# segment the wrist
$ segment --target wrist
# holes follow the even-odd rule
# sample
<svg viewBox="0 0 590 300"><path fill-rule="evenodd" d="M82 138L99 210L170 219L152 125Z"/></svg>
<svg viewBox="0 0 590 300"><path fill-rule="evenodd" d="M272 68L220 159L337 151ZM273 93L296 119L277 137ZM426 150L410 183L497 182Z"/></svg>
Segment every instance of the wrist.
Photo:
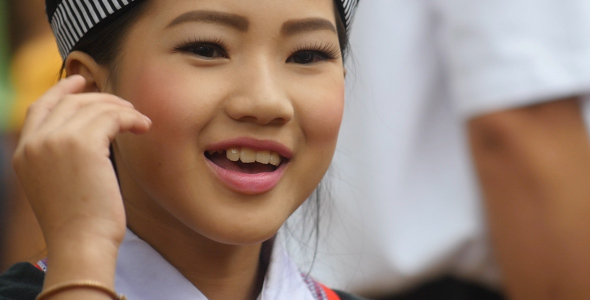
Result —
<svg viewBox="0 0 590 300"><path fill-rule="evenodd" d="M68 282L83 280L90 280L102 283L109 288L113 288L117 257L119 244L111 241L93 238L91 239L79 239L48 243L47 272L44 286L49 287Z"/></svg>
<svg viewBox="0 0 590 300"><path fill-rule="evenodd" d="M125 296L119 295L112 289L99 282L84 280L69 282L47 288L44 289L42 293L37 296L36 300L46 300L55 296L60 296L60 299L79 299L83 298L88 300L93 299L102 299L107 297L113 300L126 300Z"/></svg>

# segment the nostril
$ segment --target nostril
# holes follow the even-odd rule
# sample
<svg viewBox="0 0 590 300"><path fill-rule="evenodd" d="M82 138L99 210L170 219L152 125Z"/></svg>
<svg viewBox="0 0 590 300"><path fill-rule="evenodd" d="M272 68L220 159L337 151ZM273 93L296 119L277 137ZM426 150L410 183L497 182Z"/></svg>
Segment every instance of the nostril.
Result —
<svg viewBox="0 0 590 300"><path fill-rule="evenodd" d="M240 117L238 120L242 122L245 122L258 123L258 119L256 117L252 116L242 116L244 117Z"/></svg>
<svg viewBox="0 0 590 300"><path fill-rule="evenodd" d="M278 97L265 97L243 96L232 96L225 104L224 108L227 115L234 120L242 122L247 122L262 125L280 125L289 122L293 117L294 113L294 109L290 100L286 96Z"/></svg>
<svg viewBox="0 0 590 300"><path fill-rule="evenodd" d="M237 119L237 120L241 122L250 123L254 123L262 125L280 125L284 124L288 122L287 118L278 117L274 118L265 118L253 116L244 116Z"/></svg>

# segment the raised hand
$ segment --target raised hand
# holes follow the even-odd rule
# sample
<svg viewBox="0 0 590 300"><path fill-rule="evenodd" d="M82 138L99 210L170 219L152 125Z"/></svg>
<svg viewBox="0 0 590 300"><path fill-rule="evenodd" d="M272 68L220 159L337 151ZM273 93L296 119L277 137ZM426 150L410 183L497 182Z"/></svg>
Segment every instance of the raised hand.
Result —
<svg viewBox="0 0 590 300"><path fill-rule="evenodd" d="M86 253L86 247L94 247L92 251L100 252L103 246L104 253L116 258L116 252L125 232L125 214L121 195L115 173L109 158L109 146L117 134L124 132L143 133L149 130L152 121L134 109L132 104L113 95L102 93L83 93L87 82L82 76L74 75L59 82L30 107L13 160L14 167L39 222L46 240L50 267L62 258L71 259L73 263L83 263L85 257L71 257L72 253L78 253L82 256Z"/></svg>

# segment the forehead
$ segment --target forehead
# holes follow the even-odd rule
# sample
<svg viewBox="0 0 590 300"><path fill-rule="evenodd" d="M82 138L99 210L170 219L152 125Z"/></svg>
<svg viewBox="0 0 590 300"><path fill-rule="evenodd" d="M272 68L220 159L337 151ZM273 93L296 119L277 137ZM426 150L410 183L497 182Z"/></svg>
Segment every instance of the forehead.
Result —
<svg viewBox="0 0 590 300"><path fill-rule="evenodd" d="M234 20L245 20L247 25L254 27L259 26L271 26L289 21L289 20L311 18L322 18L330 21L335 27L335 9L333 0L220 0L151 0L143 17L149 20L152 25L160 27L167 26L180 15L193 11L210 11L239 16L240 18L234 18Z"/></svg>

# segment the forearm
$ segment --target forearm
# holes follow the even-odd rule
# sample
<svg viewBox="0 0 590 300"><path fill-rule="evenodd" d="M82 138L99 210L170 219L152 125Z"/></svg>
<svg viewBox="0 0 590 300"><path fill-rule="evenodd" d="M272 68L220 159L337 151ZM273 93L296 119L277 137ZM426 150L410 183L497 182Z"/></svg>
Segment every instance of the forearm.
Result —
<svg viewBox="0 0 590 300"><path fill-rule="evenodd" d="M472 152L485 200L495 253L501 266L507 289L513 300L542 299L590 299L590 287L586 282L590 275L590 184L590 145L578 104L574 98L522 109L507 111L476 118L469 123L469 131Z"/></svg>

